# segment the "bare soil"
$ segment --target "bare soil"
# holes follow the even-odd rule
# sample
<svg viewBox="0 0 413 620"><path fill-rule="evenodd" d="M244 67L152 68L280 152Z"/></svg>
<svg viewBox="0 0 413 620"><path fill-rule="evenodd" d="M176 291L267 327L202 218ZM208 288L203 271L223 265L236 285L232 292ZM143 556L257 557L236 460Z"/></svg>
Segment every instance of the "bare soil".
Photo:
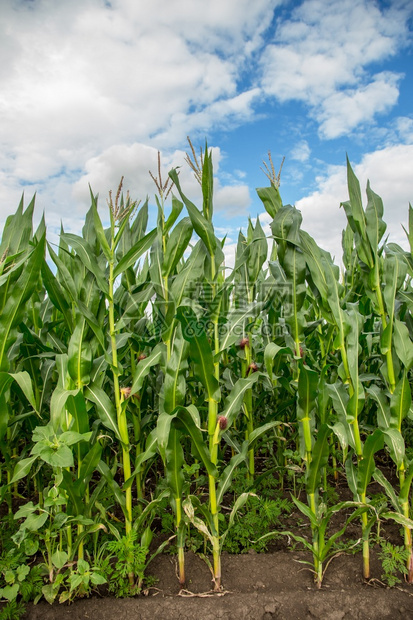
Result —
<svg viewBox="0 0 413 620"><path fill-rule="evenodd" d="M327 570L322 590L315 590L310 570L300 562L311 559L306 552L284 551L263 554L251 553L240 555L222 554L223 592L218 594L211 593L211 575L205 561L192 553L186 553L187 590L179 592L175 559L165 555L156 557L148 572L158 579L156 586L141 596L128 599L96 596L67 605L40 603L35 606L29 604L24 620L152 620L156 619L203 620L272 620L385 620L413 620L413 587L406 584L390 589L380 584L381 567L373 550L372 555L372 580L367 584L363 583L362 576L361 555L342 555L334 559Z"/></svg>

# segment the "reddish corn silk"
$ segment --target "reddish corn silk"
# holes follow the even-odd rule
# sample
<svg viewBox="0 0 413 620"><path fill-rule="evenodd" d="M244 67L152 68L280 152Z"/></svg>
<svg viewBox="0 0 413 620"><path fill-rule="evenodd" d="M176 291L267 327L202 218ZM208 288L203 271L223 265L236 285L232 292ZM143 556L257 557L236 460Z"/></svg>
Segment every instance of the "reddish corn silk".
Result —
<svg viewBox="0 0 413 620"><path fill-rule="evenodd" d="M131 387L124 387L120 389L122 396L125 398L129 398L131 394Z"/></svg>
<svg viewBox="0 0 413 620"><path fill-rule="evenodd" d="M245 347L249 345L249 339L245 337L241 339L238 346L239 346L240 349L245 349Z"/></svg>
<svg viewBox="0 0 413 620"><path fill-rule="evenodd" d="M247 369L247 376L251 373L257 372L258 370L258 365L254 362L250 364Z"/></svg>
<svg viewBox="0 0 413 620"><path fill-rule="evenodd" d="M226 429L228 425L228 421L226 417L224 416L219 416L218 418L218 422L220 430L224 430Z"/></svg>
<svg viewBox="0 0 413 620"><path fill-rule="evenodd" d="M147 356L146 355L142 353L142 354L139 355L137 359L138 363L143 360L146 359Z"/></svg>

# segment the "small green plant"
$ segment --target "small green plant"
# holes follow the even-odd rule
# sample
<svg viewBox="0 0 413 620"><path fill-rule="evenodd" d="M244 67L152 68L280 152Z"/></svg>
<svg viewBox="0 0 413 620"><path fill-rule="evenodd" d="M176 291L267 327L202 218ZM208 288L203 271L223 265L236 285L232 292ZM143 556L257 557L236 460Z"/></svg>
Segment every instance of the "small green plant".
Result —
<svg viewBox="0 0 413 620"><path fill-rule="evenodd" d="M69 590L62 593L59 598L59 602L71 601L77 598L88 597L92 590L93 586L97 586L106 583L106 579L100 574L99 569L95 567L91 567L87 561L79 559L75 570L72 570L67 579L70 586Z"/></svg>
<svg viewBox="0 0 413 620"><path fill-rule="evenodd" d="M26 558L24 554L16 549L12 549L2 555L0 559L0 601L6 602L0 614L0 620L15 620L21 617L25 611L25 603L33 600L37 603L42 594L43 581L41 567L37 566L31 567L26 563Z"/></svg>
<svg viewBox="0 0 413 620"><path fill-rule="evenodd" d="M408 552L405 547L394 545L388 541L383 541L380 543L381 549L379 553L379 558L381 562L384 573L381 576L381 578L390 588L401 582L399 575L407 575L408 571L406 565L408 558Z"/></svg>
<svg viewBox="0 0 413 620"><path fill-rule="evenodd" d="M134 596L140 593L145 579L145 571L152 557L148 559L149 547L152 537L152 532L147 527L139 543L137 533L134 529L128 534L118 540L109 542L106 548L109 553L105 558L99 568L109 583L109 591L117 597L127 597Z"/></svg>
<svg viewBox="0 0 413 620"><path fill-rule="evenodd" d="M249 549L253 549L258 552L264 552L267 548L268 541L260 540L256 539L267 533L269 529L279 525L282 515L290 513L292 505L287 499L280 499L272 500L251 496L246 505L247 510L237 515L233 526L226 537L223 549L228 552L233 553L247 553Z"/></svg>

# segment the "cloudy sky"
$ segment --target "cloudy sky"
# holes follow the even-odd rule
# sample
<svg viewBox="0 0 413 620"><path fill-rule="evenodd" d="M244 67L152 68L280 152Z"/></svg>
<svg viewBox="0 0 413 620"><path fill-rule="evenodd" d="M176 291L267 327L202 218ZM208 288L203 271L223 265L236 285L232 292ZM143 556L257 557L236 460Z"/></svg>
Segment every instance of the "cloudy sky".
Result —
<svg viewBox="0 0 413 620"><path fill-rule="evenodd" d="M346 200L345 159L347 152L364 190L368 179L385 204L385 217L392 240L403 243L409 201L413 203L413 2L406 0L147 0L0 0L0 226L17 205L23 190L27 201L36 192L37 218L44 210L51 235L59 229L61 219L66 230L79 232L88 206L88 182L99 195L104 219L107 192L116 188L122 175L134 199L153 195L155 187L147 171L156 172L158 149L162 156L163 174L173 166L182 166L189 136L197 147L207 142L213 150L216 177L215 224L218 233L229 236L229 251L246 219L264 213L254 188L268 184L261 169L270 149L276 170L285 156L280 188L284 202L294 204L303 212L304 228L340 260L340 238L345 218L339 202ZM181 169L181 183L189 195L196 198L197 186L187 166Z"/></svg>

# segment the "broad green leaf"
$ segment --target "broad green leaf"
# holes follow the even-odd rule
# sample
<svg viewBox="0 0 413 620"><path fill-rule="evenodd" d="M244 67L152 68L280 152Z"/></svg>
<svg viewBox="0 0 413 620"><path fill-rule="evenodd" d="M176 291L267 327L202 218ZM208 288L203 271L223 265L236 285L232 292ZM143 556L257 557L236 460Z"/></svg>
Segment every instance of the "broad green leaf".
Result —
<svg viewBox="0 0 413 620"><path fill-rule="evenodd" d="M130 267L134 266L137 261L145 252L149 250L152 244L155 240L157 235L157 231L158 230L154 229L138 240L136 243L122 259L118 263L115 267L113 275L115 278L119 275L124 272Z"/></svg>
<svg viewBox="0 0 413 620"><path fill-rule="evenodd" d="M371 190L369 180L367 183L367 194L368 202L365 213L366 223L367 228L366 230L367 234L373 254L377 254L379 243L383 236L387 227L382 218L384 212L382 199Z"/></svg>
<svg viewBox="0 0 413 620"><path fill-rule="evenodd" d="M384 442L383 431L380 429L376 429L373 434L369 435L364 445L363 452L363 457L358 466L357 479L357 493L363 498L366 493L367 487L371 480L372 475L375 469L375 462L374 458L377 451L383 448Z"/></svg>
<svg viewBox="0 0 413 620"><path fill-rule="evenodd" d="M137 364L136 370L132 378L131 394L135 394L141 390L144 381L153 366L157 365L160 361L163 353L162 348L156 347L149 356L142 360Z"/></svg>
<svg viewBox="0 0 413 620"><path fill-rule="evenodd" d="M331 433L331 430L327 424L323 424L318 431L317 438L313 448L311 461L309 465L306 484L307 493L311 495L315 494L316 490L320 484L321 472L327 466L329 453L329 449L328 438Z"/></svg>
<svg viewBox="0 0 413 620"><path fill-rule="evenodd" d="M181 432L175 428L170 427L168 436L168 440L165 452L166 478L173 497L176 501L180 501L182 496L183 487L185 480L183 471L184 459L184 453L181 441Z"/></svg>
<svg viewBox="0 0 413 620"><path fill-rule="evenodd" d="M266 344L264 352L264 360L267 372L271 380L273 379L273 367L275 359L278 355L287 354L287 353L291 354L291 350L288 348L280 346L273 342Z"/></svg>
<svg viewBox="0 0 413 620"><path fill-rule="evenodd" d="M412 398L410 384L408 378L407 371L405 370L401 379L397 383L393 394L391 394L390 400L391 422L391 426L397 429L401 432L402 428L402 423L409 411L412 404Z"/></svg>
<svg viewBox="0 0 413 620"><path fill-rule="evenodd" d="M168 277L174 270L176 266L181 259L187 247L192 236L193 229L190 218L186 217L179 222L173 230L167 243L162 270L163 277Z"/></svg>
<svg viewBox="0 0 413 620"><path fill-rule="evenodd" d="M98 465L97 469L101 475L102 475L113 494L116 500L120 506L125 516L127 517L126 502L124 494L115 480L112 473L110 469L105 462L101 460Z"/></svg>
<svg viewBox="0 0 413 620"><path fill-rule="evenodd" d="M263 204L268 214L273 218L275 217L277 213L282 207L282 202L280 194L278 188L273 185L269 186L271 187L259 188L256 189L257 193Z"/></svg>
<svg viewBox="0 0 413 620"><path fill-rule="evenodd" d="M92 191L90 186L89 186L91 201L91 208L93 216L94 227L96 235L98 239L103 252L107 260L110 261L112 258L112 252L105 234L100 217L98 211L97 206L97 202Z"/></svg>
<svg viewBox="0 0 413 620"><path fill-rule="evenodd" d="M217 503L217 506L220 506L223 500L224 496L231 484L233 479L234 473L241 463L246 461L247 457L248 449L248 442L244 442L240 453L236 454L230 459L229 463L220 476L217 491L217 495L216 499Z"/></svg>
<svg viewBox="0 0 413 620"><path fill-rule="evenodd" d="M64 565L65 565L69 558L68 554L64 551L57 550L52 554L51 559L53 564L58 570L62 569Z"/></svg>
<svg viewBox="0 0 413 620"><path fill-rule="evenodd" d="M392 459L399 469L404 462L405 452L405 443L402 435L400 431L395 428L390 428L383 431L384 439L385 443L389 449Z"/></svg>
<svg viewBox="0 0 413 620"><path fill-rule="evenodd" d="M50 420L53 427L56 432L59 427L64 425L63 421L66 415L66 407L67 401L70 396L75 396L79 393L79 389L71 390L67 390L57 385L52 394L50 404Z"/></svg>
<svg viewBox="0 0 413 620"><path fill-rule="evenodd" d="M30 531L34 532L40 530L47 520L49 516L48 513L43 511L40 514L32 513L28 515L24 523L24 527Z"/></svg>
<svg viewBox="0 0 413 620"><path fill-rule="evenodd" d="M366 388L366 392L373 397L377 404L377 426L383 430L385 430L390 427L391 423L391 419L390 404L388 400L382 390L376 385L371 385L370 387Z"/></svg>
<svg viewBox="0 0 413 620"><path fill-rule="evenodd" d="M23 459L17 462L13 472L13 476L11 480L10 479L10 484L12 484L23 478L27 476L34 462L37 460L38 456L36 455L31 457Z"/></svg>
<svg viewBox="0 0 413 620"><path fill-rule="evenodd" d="M220 415L225 417L228 422L228 427L232 425L232 424L239 414L242 408L245 394L247 390L251 389L252 385L257 382L260 373L255 373L246 378L242 378L237 380L228 396L226 398L223 405L223 409Z"/></svg>
<svg viewBox="0 0 413 620"><path fill-rule="evenodd" d="M70 246L76 250L77 254L85 267L95 276L98 285L101 291L108 297L109 292L108 283L104 273L101 269L98 263L95 255L89 243L83 238L71 233L62 233L61 238Z"/></svg>
<svg viewBox="0 0 413 620"><path fill-rule="evenodd" d="M177 172L174 168L169 173L170 178L172 179L186 207L194 229L195 231L204 243L208 251L210 257L214 256L217 245L217 241L214 232L213 225L183 193L181 189L180 183Z"/></svg>
<svg viewBox="0 0 413 620"><path fill-rule="evenodd" d="M25 305L37 285L38 280L40 275L41 265L44 259L45 245L45 238L43 237L31 253L19 278L8 291L7 297L3 308L0 314L0 370L8 370L9 366L9 362L7 358L7 354L17 338L17 326L23 320L25 313Z"/></svg>
<svg viewBox="0 0 413 620"><path fill-rule="evenodd" d="M208 400L214 400L218 402L220 399L220 389L219 384L214 375L215 370L212 350L203 326L198 320L195 314L191 308L181 306L178 310L177 317L181 323L183 336L189 342L190 348L190 356L194 364L195 372L201 382L206 390Z"/></svg>
<svg viewBox="0 0 413 620"><path fill-rule="evenodd" d="M170 414L178 405L183 405L186 393L186 372L188 368L188 363L189 343L183 338L181 326L179 323L175 332L170 359L166 362L164 370L165 380L164 378L163 394L161 394L161 399L160 408Z"/></svg>
<svg viewBox="0 0 413 620"><path fill-rule="evenodd" d="M104 426L113 432L119 441L123 441L118 428L115 409L112 402L102 388L100 388L97 384L91 383L85 389L84 394L86 398L96 404L98 415Z"/></svg>
<svg viewBox="0 0 413 620"><path fill-rule="evenodd" d="M396 511L401 512L400 504L397 496L392 485L378 468L376 468L373 474L373 478L385 489L386 493L390 500L393 506Z"/></svg>
<svg viewBox="0 0 413 620"><path fill-rule="evenodd" d="M410 370L413 365L413 343L411 339L409 331L406 325L397 319L394 319L394 345L396 353L398 357L407 370Z"/></svg>

